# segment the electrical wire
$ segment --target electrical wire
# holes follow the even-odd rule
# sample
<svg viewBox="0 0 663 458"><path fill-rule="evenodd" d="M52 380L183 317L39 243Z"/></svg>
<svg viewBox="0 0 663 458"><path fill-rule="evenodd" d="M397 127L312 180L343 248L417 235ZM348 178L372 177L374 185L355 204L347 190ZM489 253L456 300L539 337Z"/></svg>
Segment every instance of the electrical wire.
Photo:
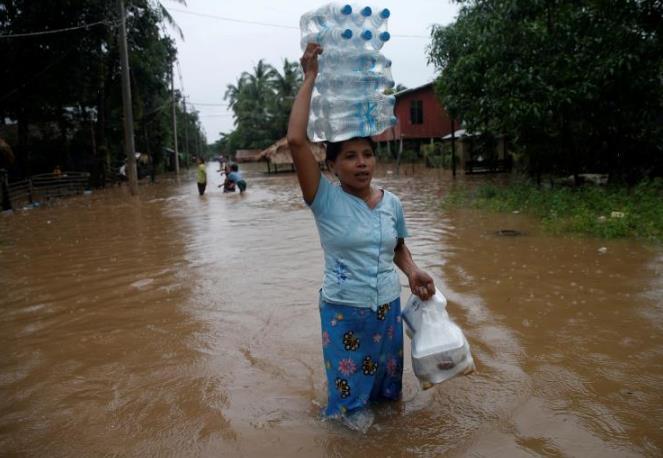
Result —
<svg viewBox="0 0 663 458"><path fill-rule="evenodd" d="M190 102L191 104L203 106L226 106L229 104L225 103L215 103L197 102Z"/></svg>
<svg viewBox="0 0 663 458"><path fill-rule="evenodd" d="M298 27L279 24L270 23L238 19L221 16L214 15L178 9L170 8L169 10L175 12L197 16L210 18L224 21L231 22L246 24L266 26L279 28L290 29L294 29L298 30Z"/></svg>
<svg viewBox="0 0 663 458"><path fill-rule="evenodd" d="M50 30L35 32L29 32L17 34L0 34L0 38L18 38L38 36L52 34L67 32L80 29L85 29L102 24L107 25L117 25L119 22L111 22L106 20L102 20L94 23L86 24L79 26L72 27L60 29Z"/></svg>
<svg viewBox="0 0 663 458"><path fill-rule="evenodd" d="M223 21L254 25L257 25L271 27L294 30L299 30L299 27L280 24L271 23L238 19L227 17L191 11L170 8L170 11L202 17L214 19ZM390 34L394 37L405 38L416 38L429 39L431 36L406 34Z"/></svg>
<svg viewBox="0 0 663 458"><path fill-rule="evenodd" d="M211 114L200 113L199 116L212 117L220 117L231 116L235 116L235 114L233 113L209 113Z"/></svg>

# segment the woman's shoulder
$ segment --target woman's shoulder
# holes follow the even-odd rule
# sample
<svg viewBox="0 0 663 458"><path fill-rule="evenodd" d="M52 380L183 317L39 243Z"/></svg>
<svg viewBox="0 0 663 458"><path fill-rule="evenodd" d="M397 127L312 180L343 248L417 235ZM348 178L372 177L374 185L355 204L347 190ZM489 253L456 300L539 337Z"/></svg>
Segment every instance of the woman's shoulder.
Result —
<svg viewBox="0 0 663 458"><path fill-rule="evenodd" d="M383 192L383 198L385 202L394 203L400 205L401 205L401 202L399 197L395 194L387 189L381 188Z"/></svg>
<svg viewBox="0 0 663 458"><path fill-rule="evenodd" d="M328 211L331 207L335 207L339 205L339 194L340 186L339 186L332 182L330 178L321 173L318 187L313 200L310 206L316 216L319 216Z"/></svg>
<svg viewBox="0 0 663 458"><path fill-rule="evenodd" d="M321 173L320 178L320 188L324 188L324 191L330 193L337 194L343 191L339 183L328 176L324 173Z"/></svg>

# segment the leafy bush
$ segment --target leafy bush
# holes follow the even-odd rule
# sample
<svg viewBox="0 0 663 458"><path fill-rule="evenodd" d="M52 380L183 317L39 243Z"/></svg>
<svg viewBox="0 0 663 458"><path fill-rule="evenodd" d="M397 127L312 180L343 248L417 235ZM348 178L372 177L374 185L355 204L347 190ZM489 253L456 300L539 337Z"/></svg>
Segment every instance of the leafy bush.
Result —
<svg viewBox="0 0 663 458"><path fill-rule="evenodd" d="M467 189L453 190L444 201L444 205L453 207L466 206L502 212L520 211L539 217L546 229L554 233L576 233L608 238L632 237L663 241L663 179L644 180L634 188L618 187L603 188L592 186L573 188L564 187L544 189L525 183L519 183L506 186L484 185L471 192Z"/></svg>

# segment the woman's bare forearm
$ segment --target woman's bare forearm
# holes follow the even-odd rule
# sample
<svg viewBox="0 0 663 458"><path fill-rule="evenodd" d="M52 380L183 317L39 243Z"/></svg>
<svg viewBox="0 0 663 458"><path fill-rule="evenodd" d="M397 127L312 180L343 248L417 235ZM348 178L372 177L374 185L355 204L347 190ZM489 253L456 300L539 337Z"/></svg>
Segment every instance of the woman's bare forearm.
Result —
<svg viewBox="0 0 663 458"><path fill-rule="evenodd" d="M312 152L310 143L307 136L307 131L311 99L318 70L318 55L322 53L322 48L314 43L309 43L300 61L305 75L304 80L296 96L291 112L288 125L287 139L304 199L309 204L313 203L319 184L321 175L318 163Z"/></svg>
<svg viewBox="0 0 663 458"><path fill-rule="evenodd" d="M419 269L413 260L411 253L403 241L399 241L394 254L394 262L399 269L409 278L413 271Z"/></svg>

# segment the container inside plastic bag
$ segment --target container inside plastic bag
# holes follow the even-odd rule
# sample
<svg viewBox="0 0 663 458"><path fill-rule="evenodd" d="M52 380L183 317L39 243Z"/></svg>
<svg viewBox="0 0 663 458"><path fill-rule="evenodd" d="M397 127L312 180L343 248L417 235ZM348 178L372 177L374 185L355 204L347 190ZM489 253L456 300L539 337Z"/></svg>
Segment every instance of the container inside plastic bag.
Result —
<svg viewBox="0 0 663 458"><path fill-rule="evenodd" d="M475 365L470 350L469 344L462 331L450 318L446 310L447 300L440 291L436 289L435 295L427 301L423 301L415 295L411 295L401 313L406 325L406 331L411 340L411 353L413 370L423 389L428 389L434 385L450 379L458 375L466 375L474 371Z"/></svg>

